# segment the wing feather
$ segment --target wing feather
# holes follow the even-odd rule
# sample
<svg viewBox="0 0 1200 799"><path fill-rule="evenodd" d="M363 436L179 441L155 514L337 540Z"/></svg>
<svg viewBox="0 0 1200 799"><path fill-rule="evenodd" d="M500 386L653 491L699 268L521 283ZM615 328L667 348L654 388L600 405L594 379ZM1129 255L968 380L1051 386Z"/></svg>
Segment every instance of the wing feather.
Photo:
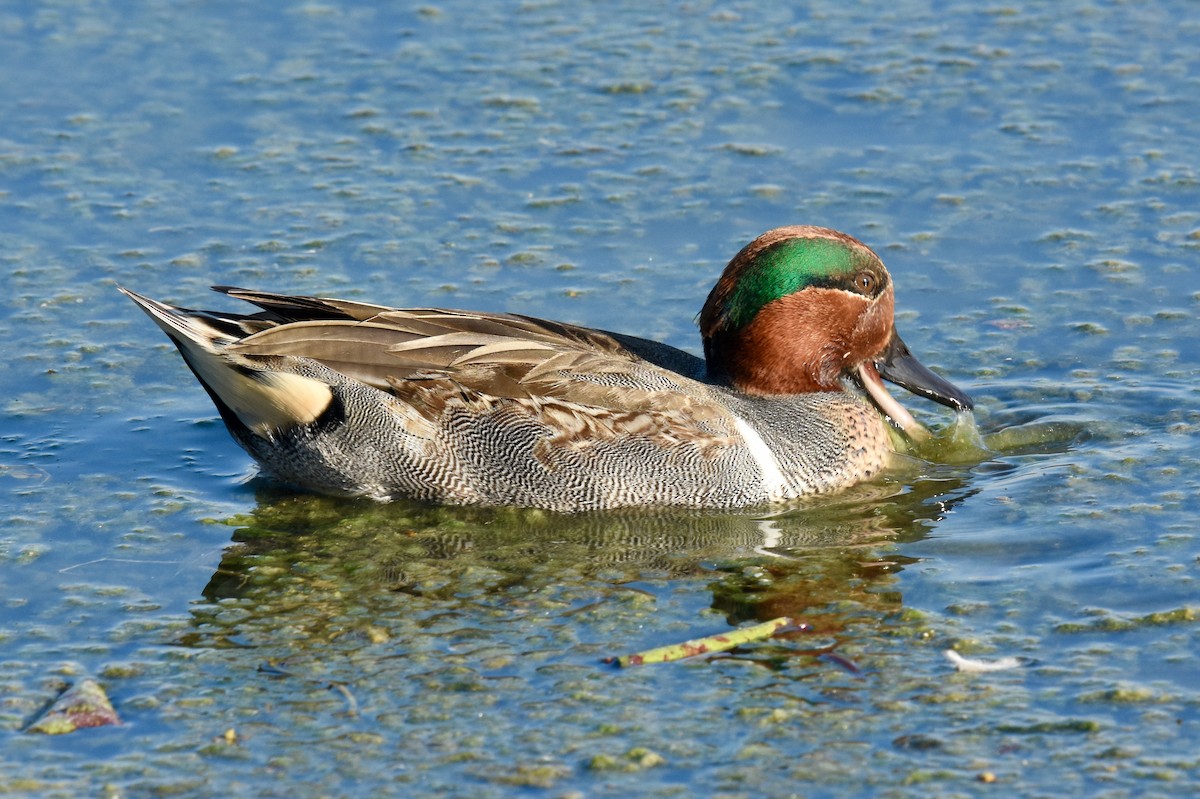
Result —
<svg viewBox="0 0 1200 799"><path fill-rule="evenodd" d="M609 438L618 434L647 435L651 429L701 439L729 428L729 414L695 381L635 355L617 338L601 331L521 316L428 308L398 309L333 299L288 296L225 287L218 290L256 304L277 323L229 345L231 351L247 357L295 356L315 360L347 376L427 408L441 407L452 398L471 397L475 403L514 400L561 432L559 438ZM690 355L656 343L653 351L676 361L694 360Z"/></svg>

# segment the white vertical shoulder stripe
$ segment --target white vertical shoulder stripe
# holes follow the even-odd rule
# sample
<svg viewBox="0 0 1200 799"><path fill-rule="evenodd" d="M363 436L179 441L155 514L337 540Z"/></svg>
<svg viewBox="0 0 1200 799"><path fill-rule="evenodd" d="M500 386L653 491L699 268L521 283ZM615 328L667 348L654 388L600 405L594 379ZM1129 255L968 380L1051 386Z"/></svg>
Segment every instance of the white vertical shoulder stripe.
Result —
<svg viewBox="0 0 1200 799"><path fill-rule="evenodd" d="M744 420L736 415L732 415L735 425L752 457L761 469L763 488L769 499L783 499L787 494L787 483L780 469L776 458L759 433Z"/></svg>

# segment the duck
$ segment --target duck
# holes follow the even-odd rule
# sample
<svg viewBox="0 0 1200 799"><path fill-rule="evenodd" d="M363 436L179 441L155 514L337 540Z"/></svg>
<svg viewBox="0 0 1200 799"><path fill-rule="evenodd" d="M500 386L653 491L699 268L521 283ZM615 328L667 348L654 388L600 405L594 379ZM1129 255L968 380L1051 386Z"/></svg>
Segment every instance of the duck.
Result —
<svg viewBox="0 0 1200 799"><path fill-rule="evenodd" d="M743 247L725 267L697 317L704 358L653 340L517 314L426 308L396 308L350 300L280 294L218 285L213 290L258 307L254 313L240 314L175 307L121 288L166 334L210 397L233 438L270 478L302 491L386 501L405 499L444 504L512 506L567 512L650 506L725 509L768 506L836 492L878 476L896 462L897 442L926 440L931 434L884 386L883 380L962 413L974 407L970 396L917 361L895 330L893 280L878 255L860 240L833 229L799 224L770 230Z"/></svg>

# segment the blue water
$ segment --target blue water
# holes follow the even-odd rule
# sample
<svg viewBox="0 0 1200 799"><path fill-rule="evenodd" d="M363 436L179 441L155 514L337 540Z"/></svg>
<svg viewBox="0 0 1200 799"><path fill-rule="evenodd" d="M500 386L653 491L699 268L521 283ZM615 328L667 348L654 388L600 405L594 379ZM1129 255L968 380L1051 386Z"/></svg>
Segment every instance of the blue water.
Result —
<svg viewBox="0 0 1200 799"><path fill-rule="evenodd" d="M795 9L742 4L433 3L402 10L371 3L172 3L147 1L0 5L0 223L5 290L0 299L0 792L46 795L672 796L1191 795L1200 787L1197 657L1197 402L1200 223L1200 20L1190 3L809 3ZM913 351L975 396L979 426L998 451L982 462L925 464L819 505L774 516L632 514L589 516L350 504L288 494L260 481L169 343L115 288L118 284L181 305L234 307L206 290L214 282L405 304L508 310L629 332L698 351L693 317L727 258L762 230L794 222L828 225L856 235L879 251L896 279L898 326ZM780 615L798 616L809 630L716 659L616 672L600 659ZM105 686L125 724L53 739L21 731L66 684L90 674ZM959 674L942 652L951 647L974 659L1024 658L1018 670ZM928 424L950 425L943 410L913 398L907 404Z"/></svg>

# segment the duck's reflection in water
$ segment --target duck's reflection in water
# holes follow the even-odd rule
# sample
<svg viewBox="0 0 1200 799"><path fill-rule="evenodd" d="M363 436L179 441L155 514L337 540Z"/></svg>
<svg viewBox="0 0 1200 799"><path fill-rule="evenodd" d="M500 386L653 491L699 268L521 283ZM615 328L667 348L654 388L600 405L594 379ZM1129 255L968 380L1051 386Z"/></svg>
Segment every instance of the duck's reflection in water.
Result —
<svg viewBox="0 0 1200 799"><path fill-rule="evenodd" d="M800 617L814 629L829 631L844 624L848 604L886 612L900 607L903 598L892 587L895 573L911 562L895 545L922 539L956 506L974 493L964 471L947 470L949 474L910 483L880 481L856 488L833 499L760 514L641 511L563 515L539 511L435 507L426 505L355 503L262 490L255 512L238 520L234 541L203 593L213 603L237 598L241 607L253 606L255 617L287 612L298 603L323 603L323 615L340 616L346 606L377 606L377 596L407 594L465 612L482 602L493 608L525 601L531 594L580 586L594 592L597 586L654 592L676 580L705 580L712 595L711 604L732 623L785 616Z"/></svg>

